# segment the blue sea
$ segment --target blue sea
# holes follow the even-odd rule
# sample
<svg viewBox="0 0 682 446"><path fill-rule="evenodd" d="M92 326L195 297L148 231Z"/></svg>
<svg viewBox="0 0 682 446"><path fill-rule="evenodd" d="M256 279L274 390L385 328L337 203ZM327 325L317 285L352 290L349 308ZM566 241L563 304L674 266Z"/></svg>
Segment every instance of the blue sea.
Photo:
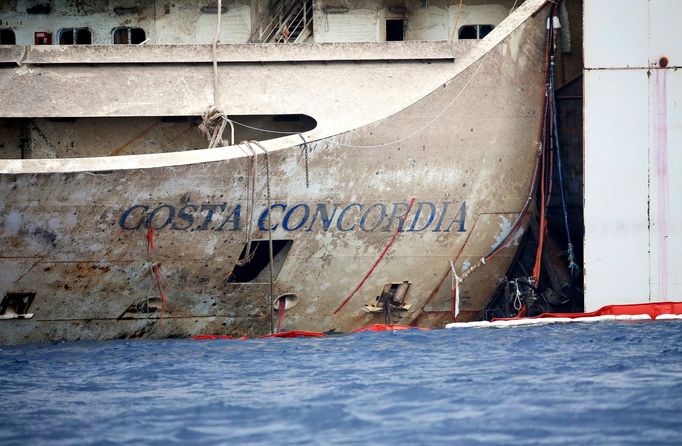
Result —
<svg viewBox="0 0 682 446"><path fill-rule="evenodd" d="M0 445L171 444L283 444L290 445L327 444L569 445L682 444L682 321L667 322L575 324L507 329L469 329L367 333L321 338L194 341L190 340L85 342L0 346Z"/></svg>

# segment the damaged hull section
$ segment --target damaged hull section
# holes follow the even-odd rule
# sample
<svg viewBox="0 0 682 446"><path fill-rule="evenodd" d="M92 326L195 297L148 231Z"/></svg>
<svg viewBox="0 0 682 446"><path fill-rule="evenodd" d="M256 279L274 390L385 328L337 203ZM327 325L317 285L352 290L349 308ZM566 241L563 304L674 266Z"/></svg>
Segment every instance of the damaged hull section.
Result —
<svg viewBox="0 0 682 446"><path fill-rule="evenodd" d="M450 259L460 271L477 262L503 236L526 203L535 162L542 95L544 16L533 14L544 2L528 1L512 16L516 21L512 29L501 26L454 66L451 79L413 104L363 126L326 135L324 123L310 132L249 144L198 151L100 158L0 161L0 295L7 303L6 317L0 320L0 343L132 337L185 337L201 333L247 336L267 335L277 322L277 296L288 296L281 330L348 331L389 318L393 323L441 326L450 321ZM473 273L462 287L459 321L478 319L516 250L514 241L494 261ZM383 314L378 310L383 299L400 299L399 311ZM30 296L30 305L20 305Z"/></svg>

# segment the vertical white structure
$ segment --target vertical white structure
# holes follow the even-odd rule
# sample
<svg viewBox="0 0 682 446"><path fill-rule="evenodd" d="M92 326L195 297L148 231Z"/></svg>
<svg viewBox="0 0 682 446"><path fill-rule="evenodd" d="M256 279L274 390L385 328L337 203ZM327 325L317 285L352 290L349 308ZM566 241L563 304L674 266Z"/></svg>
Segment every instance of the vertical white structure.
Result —
<svg viewBox="0 0 682 446"><path fill-rule="evenodd" d="M673 300L682 300L682 1L678 0L589 0L584 2L584 67L585 257L585 311L591 311L605 305Z"/></svg>

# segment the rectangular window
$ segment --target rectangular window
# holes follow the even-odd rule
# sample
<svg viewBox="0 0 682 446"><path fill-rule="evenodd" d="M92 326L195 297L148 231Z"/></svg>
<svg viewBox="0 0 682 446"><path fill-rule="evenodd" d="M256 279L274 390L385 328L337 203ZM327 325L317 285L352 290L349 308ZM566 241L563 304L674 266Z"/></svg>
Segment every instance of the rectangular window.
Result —
<svg viewBox="0 0 682 446"><path fill-rule="evenodd" d="M404 39L405 19L386 19L386 41L403 41Z"/></svg>
<svg viewBox="0 0 682 446"><path fill-rule="evenodd" d="M138 44L143 43L146 39L146 33L142 28L122 27L120 28L115 28L112 35L113 43L116 44Z"/></svg>
<svg viewBox="0 0 682 446"><path fill-rule="evenodd" d="M89 28L64 28L59 30L58 37L58 45L88 45L92 43L92 34Z"/></svg>
<svg viewBox="0 0 682 446"><path fill-rule="evenodd" d="M466 25L459 28L458 32L458 36L459 40L471 39L475 40L478 39L482 39L490 33L494 29L495 25Z"/></svg>
<svg viewBox="0 0 682 446"><path fill-rule="evenodd" d="M269 240L254 240L248 253L248 245L245 245L239 258L239 262L233 269L227 280L230 283L263 283L269 281L269 267L270 261ZM272 240L273 250L273 280L275 280L280 272L293 244L293 240L282 239L280 240Z"/></svg>
<svg viewBox="0 0 682 446"><path fill-rule="evenodd" d="M14 31L11 29L0 29L0 45L15 45L16 43L16 39Z"/></svg>

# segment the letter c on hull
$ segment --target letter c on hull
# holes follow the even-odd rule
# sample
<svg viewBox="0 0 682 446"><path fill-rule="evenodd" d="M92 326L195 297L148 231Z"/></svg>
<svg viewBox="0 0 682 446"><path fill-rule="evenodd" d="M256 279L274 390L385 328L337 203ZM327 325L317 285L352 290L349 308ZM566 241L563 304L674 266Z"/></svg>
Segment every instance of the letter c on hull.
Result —
<svg viewBox="0 0 682 446"><path fill-rule="evenodd" d="M119 225L122 229L129 230L135 230L140 228L145 219L145 213L149 210L149 206L143 205L134 205L124 212L121 216L119 220ZM131 215L136 209L142 209L139 220L136 225L132 226L129 224L128 219Z"/></svg>

